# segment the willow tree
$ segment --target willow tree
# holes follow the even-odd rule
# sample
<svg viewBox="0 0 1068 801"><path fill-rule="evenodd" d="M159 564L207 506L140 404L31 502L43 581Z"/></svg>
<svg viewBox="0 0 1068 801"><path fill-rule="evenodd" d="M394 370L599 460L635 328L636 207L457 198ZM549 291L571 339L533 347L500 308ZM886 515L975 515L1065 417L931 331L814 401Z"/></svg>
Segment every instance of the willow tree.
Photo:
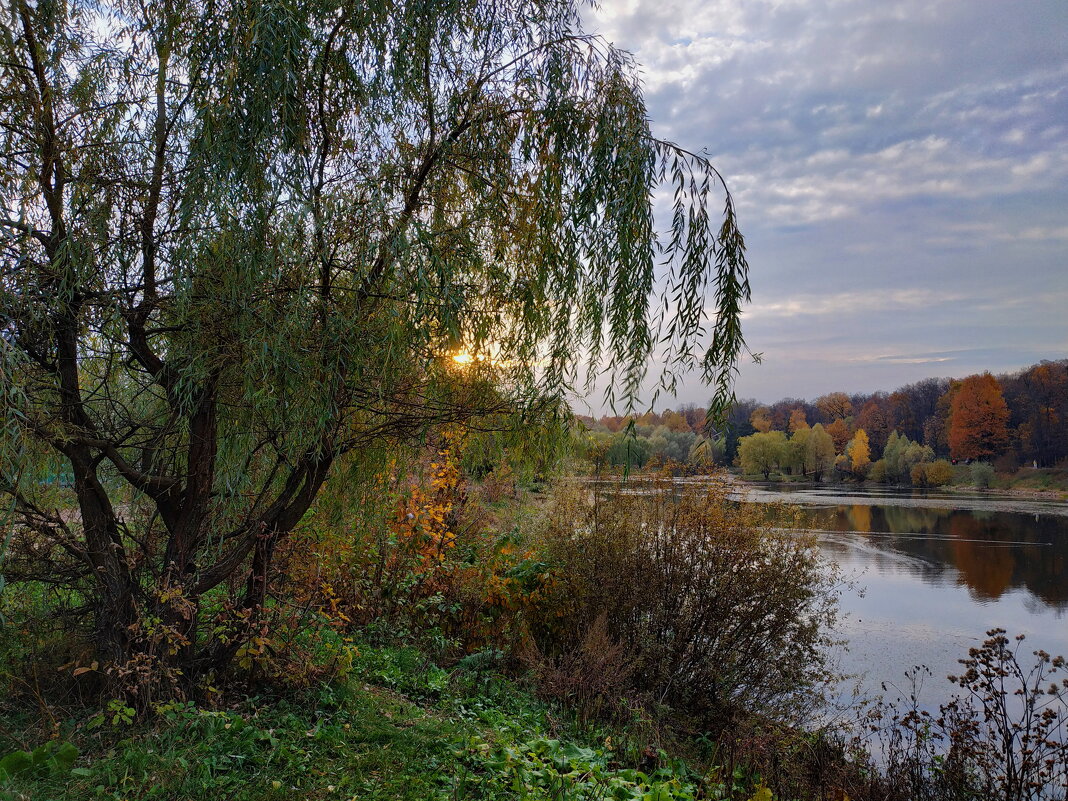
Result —
<svg viewBox="0 0 1068 801"><path fill-rule="evenodd" d="M748 296L747 267L730 197L709 161L653 136L631 57L581 30L573 0L477 0L359 3L336 0L164 0L158 3L12 0L0 31L0 227L3 255L0 301L3 398L2 487L15 517L5 574L75 584L90 600L99 652L115 665L143 661L179 668L186 681L226 665L265 598L272 551L300 519L343 456L413 439L434 424L529 408L608 371L610 399L630 404L643 384L651 356L662 365L661 386L694 368L715 387L717 409L729 403L731 372L740 348L739 305ZM204 607L226 589L223 616L206 627ZM474 356L473 366L458 371L450 357L460 348ZM666 197L662 225L654 225L654 194Z"/></svg>

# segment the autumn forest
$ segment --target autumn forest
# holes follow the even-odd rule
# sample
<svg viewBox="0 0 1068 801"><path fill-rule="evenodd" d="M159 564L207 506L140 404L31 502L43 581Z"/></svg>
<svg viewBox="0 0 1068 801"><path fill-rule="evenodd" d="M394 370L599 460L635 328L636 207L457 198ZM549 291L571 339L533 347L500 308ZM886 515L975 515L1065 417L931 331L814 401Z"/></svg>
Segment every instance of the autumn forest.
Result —
<svg viewBox="0 0 1068 801"><path fill-rule="evenodd" d="M784 398L767 406L751 399L735 402L722 434L706 439L705 409L689 406L630 417L581 418L589 430L588 454L595 464L643 466L677 462L697 467L704 463L739 464L746 473L769 475L773 470L820 479L831 473L894 483L941 484L940 466L912 475L914 466L979 461L1009 474L1022 467L1053 467L1068 457L1068 360L1042 361L1016 373L995 376L985 373L957 379L929 378L886 392L848 394L835 390L812 400Z"/></svg>

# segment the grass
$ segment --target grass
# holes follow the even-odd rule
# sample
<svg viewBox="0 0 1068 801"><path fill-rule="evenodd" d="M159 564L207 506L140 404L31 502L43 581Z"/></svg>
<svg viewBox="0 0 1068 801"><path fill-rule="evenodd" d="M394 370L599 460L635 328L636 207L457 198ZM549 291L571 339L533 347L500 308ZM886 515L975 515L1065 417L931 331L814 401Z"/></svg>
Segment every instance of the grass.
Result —
<svg viewBox="0 0 1068 801"><path fill-rule="evenodd" d="M1068 493L1068 468L1033 468L1025 467L1010 475L999 475L996 480L995 486L999 488L1014 489L1028 489L1044 491L1059 491L1063 493Z"/></svg>
<svg viewBox="0 0 1068 801"><path fill-rule="evenodd" d="M69 801L76 799L232 799L238 801L297 799L391 799L419 801L450 799L693 799L703 778L682 763L670 761L661 753L663 767L647 774L633 768L641 750L624 736L576 727L565 714L532 698L524 689L492 672L458 670L447 672L413 650L362 648L353 671L344 681L283 697L253 697L230 709L208 710L181 704L162 707L158 718L149 724L127 723L116 705L62 722L55 733L57 741L73 743L80 753L72 766L45 766L0 780L0 800ZM27 720L9 716L0 722L0 756L20 747L8 734L26 727Z"/></svg>

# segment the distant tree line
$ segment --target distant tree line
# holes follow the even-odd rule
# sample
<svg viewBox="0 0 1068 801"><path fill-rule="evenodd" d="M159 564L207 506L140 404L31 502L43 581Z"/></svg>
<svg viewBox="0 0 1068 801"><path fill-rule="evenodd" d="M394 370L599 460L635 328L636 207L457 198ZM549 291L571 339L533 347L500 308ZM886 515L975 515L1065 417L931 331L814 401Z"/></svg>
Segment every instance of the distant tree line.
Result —
<svg viewBox="0 0 1068 801"><path fill-rule="evenodd" d="M725 442L722 437L710 437L706 431L706 409L692 405L686 405L677 410L668 409L660 413L650 412L636 416L605 416L599 419L580 416L579 420L587 428L584 446L585 456L597 470L607 467L643 468L668 464L687 465L695 469L707 468L718 462L723 464Z"/></svg>
<svg viewBox="0 0 1068 801"><path fill-rule="evenodd" d="M587 429L586 454L596 466L643 467L671 461L699 467L712 463L741 465L747 473L785 472L821 478L832 471L896 483L935 484L949 481L943 461L995 463L999 470L1011 471L1023 466L1049 467L1068 459L1068 359L1040 363L1008 375L976 374L961 379L931 378L909 384L892 392L860 393L830 392L811 401L787 397L767 406L751 399L737 401L730 410L727 426L718 432L709 432L703 408L691 405L633 416L579 417Z"/></svg>

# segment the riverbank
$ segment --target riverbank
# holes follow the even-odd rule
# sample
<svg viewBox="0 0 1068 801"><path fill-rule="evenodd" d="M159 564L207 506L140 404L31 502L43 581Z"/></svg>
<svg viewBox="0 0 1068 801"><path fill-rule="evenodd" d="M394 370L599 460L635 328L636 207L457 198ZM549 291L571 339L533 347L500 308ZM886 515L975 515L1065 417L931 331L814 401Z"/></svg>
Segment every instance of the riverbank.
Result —
<svg viewBox="0 0 1068 801"><path fill-rule="evenodd" d="M51 719L23 714L7 700L0 704L0 798L5 801L105 799L174 799L225 798L235 801L334 800L444 801L457 799L602 798L679 800L723 796L721 770L669 757L655 733L636 725L630 729L581 726L566 709L545 704L520 685L472 659L446 671L415 649L360 646L349 674L321 686L273 696L253 695L218 708L168 703L150 722L132 722L114 702L100 710L50 708ZM16 755L23 749L31 762L20 769ZM34 749L43 756L32 764Z"/></svg>
<svg viewBox="0 0 1068 801"><path fill-rule="evenodd" d="M770 799L760 780L792 788L799 782L780 767L800 736L765 713L746 716L743 704L712 734L692 722L702 709L686 707L687 696L645 690L636 671L644 647L646 675L657 669L673 680L668 661L649 649L658 639L614 624L612 636L590 608L613 612L622 599L614 590L606 603L589 596L615 575L641 605L654 576L687 574L648 563L639 588L627 553L565 549L591 512L581 495L508 486L462 484L458 473L437 471L434 495L380 525L391 538L363 537L365 552L353 551L353 529L371 515L357 506L343 524L314 516L295 534L300 544L278 556L278 594L263 612L264 627L227 676L211 676L182 694L157 693L138 710L127 671L97 662L81 632L55 613L66 599L37 584L10 585L0 597L0 801L100 799L305 799L328 800L587 799ZM614 525L592 545L616 543L620 526L642 527L642 510L611 496L599 508ZM715 619L720 630L745 621L753 605L748 590ZM795 670L776 685L776 698L794 693L808 676ZM787 657L768 663L747 680L763 686ZM736 548L742 567L765 565ZM734 514L734 506L726 502L703 512ZM377 585L368 565L388 565ZM785 608L790 614L806 608L803 598ZM809 764L797 761L798 774L809 776ZM546 530L543 517L554 519L558 530ZM745 750L755 738L766 751ZM789 797L815 798L807 789ZM727 657L702 662L717 668Z"/></svg>
<svg viewBox="0 0 1068 801"><path fill-rule="evenodd" d="M930 760L883 775L869 758L868 729L854 742L845 728L811 732L806 725L827 718L816 696L788 700L814 678L805 673L838 633L813 618L799 642L731 660L751 637L794 628L767 626L768 610L791 614L805 605L808 584L766 572L797 543L796 558L785 558L785 567L816 556L812 540L787 534L768 550L766 541L782 532L728 498L709 505L705 478L682 479L677 488L632 476L629 491L609 490L590 502L583 491L554 490L549 497L519 489L479 501L488 487L472 487L466 497L488 529L485 551L470 526L456 525L458 543L436 558L414 562L401 590L428 573L423 594L403 595L391 617L352 622L368 599L336 569L290 630L280 621L225 685L201 688L196 703L161 701L140 717L121 694L100 693L107 669L62 651L72 644L66 632L53 637L19 606L32 600L23 585L8 601L0 647L0 722L0 801L100 799L337 799L588 801L592 799L773 801L850 797L863 801L930 799L926 784L889 796L908 777L940 781L938 755L913 742L903 754ZM874 608L855 618L869 628L895 599L917 599L913 589L901 593L901 566L929 564L932 553L896 560L887 593L871 592ZM332 569L323 546L351 529L326 525L310 529L297 563ZM874 551L879 516L854 503L840 532ZM681 631L708 651L675 688L677 659L656 644L676 641ZM708 717L710 695L696 706L697 692L733 680L731 715ZM968 721L973 752L996 761L995 742ZM911 729L887 709L886 736L907 738ZM908 641L882 630L876 641L902 654ZM978 568L977 582L990 578L974 550L952 551ZM655 553L644 548L649 529L671 535ZM674 613L681 589L701 616ZM923 615L944 604L944 595L922 599ZM470 621L449 636L445 627L454 619ZM361 563L348 556L343 564L358 577ZM384 559L395 565L404 552L386 551ZM672 512L688 488L686 512ZM721 645L709 633L740 638ZM633 619L647 628L635 632L625 624ZM860 655L877 653L858 641ZM530 519L551 519L549 530Z"/></svg>
<svg viewBox="0 0 1068 801"><path fill-rule="evenodd" d="M944 492L977 493L1059 501L1068 501L1068 468L1022 468L1014 472L992 472L984 484L975 483L972 466L960 464L953 466L953 481L937 488ZM818 486L871 487L893 487L899 485L849 478L821 481ZM767 481L784 484L815 485L810 476L785 474L773 472ZM734 468L729 475L744 482L761 483L766 482L762 475L742 473Z"/></svg>
<svg viewBox="0 0 1068 801"><path fill-rule="evenodd" d="M950 485L943 488L947 492L976 493L991 495L1006 495L1016 497L1055 501L1068 501L1068 489L1040 489L1021 486L1011 486L978 487L971 485Z"/></svg>
<svg viewBox="0 0 1068 801"><path fill-rule="evenodd" d="M1037 496L1068 500L1068 468L1063 467L1053 468L1035 468L1025 467L1011 473L996 473L990 489L1010 493L1033 493Z"/></svg>

